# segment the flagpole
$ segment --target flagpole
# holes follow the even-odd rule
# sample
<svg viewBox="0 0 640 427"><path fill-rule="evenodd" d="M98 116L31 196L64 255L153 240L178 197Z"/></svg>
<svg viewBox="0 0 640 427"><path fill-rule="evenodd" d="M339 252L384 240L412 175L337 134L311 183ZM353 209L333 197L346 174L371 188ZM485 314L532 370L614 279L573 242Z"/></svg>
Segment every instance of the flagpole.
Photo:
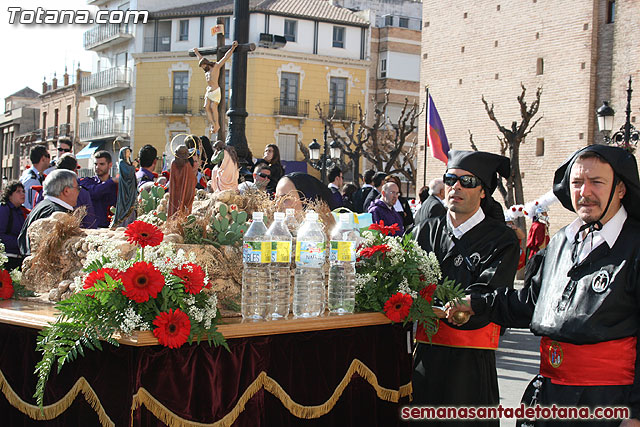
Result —
<svg viewBox="0 0 640 427"><path fill-rule="evenodd" d="M430 98L429 95L429 90L428 86L425 86L426 98L426 107L427 112L426 119L425 134L424 157L423 180L423 187L427 185L426 180L427 163L428 153L428 146L429 124L429 112L430 108L429 103Z"/></svg>

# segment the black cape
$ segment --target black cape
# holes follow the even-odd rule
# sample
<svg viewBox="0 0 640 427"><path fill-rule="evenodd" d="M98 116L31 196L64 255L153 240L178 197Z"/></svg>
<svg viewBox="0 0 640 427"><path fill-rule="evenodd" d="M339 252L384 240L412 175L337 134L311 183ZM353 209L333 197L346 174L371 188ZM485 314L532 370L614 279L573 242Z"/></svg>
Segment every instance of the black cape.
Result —
<svg viewBox="0 0 640 427"><path fill-rule="evenodd" d="M640 337L640 222L628 217L612 249L605 242L597 247L581 262L574 266L571 256L574 244L572 240L567 239L564 228L554 235L547 248L537 253L528 265L525 280L525 286L522 290L502 289L481 297L477 296L472 299L472 307L476 313L483 313L496 323L512 327L529 327L534 334L573 344L590 344L633 336ZM577 387L569 393L605 406L611 403L611 395L624 395L628 400L617 406L630 406L634 418L640 418L640 347L636 351L636 374L633 386L605 386ZM549 399L540 404L553 403L566 399L567 388L554 394L553 384L542 394ZM603 287L603 278L607 276L607 284Z"/></svg>
<svg viewBox="0 0 640 427"><path fill-rule="evenodd" d="M505 286L512 288L519 257L519 244L514 232L500 221L487 217L461 237L456 245L449 232L445 216L424 221L416 230L417 241L424 250L434 252L440 263L443 278L453 279L464 287L467 292L485 292ZM458 348L418 343L414 365L413 383L414 391L414 405L458 406L463 405L497 405L499 401L497 374L495 364L495 351L491 350ZM487 316L473 316L461 329L477 329L485 326L490 322ZM475 423L463 422L465 426L480 425L499 425L499 420L492 422L484 421ZM461 252L466 252L467 261L462 261L459 265ZM448 425L459 425L449 421Z"/></svg>
<svg viewBox="0 0 640 427"><path fill-rule="evenodd" d="M18 237L18 243L20 251L23 256L28 256L31 254L30 243L27 231L30 225L35 221L42 218L46 218L50 216L55 212L71 212L71 211L47 198L38 203L34 209L30 212L25 221Z"/></svg>
<svg viewBox="0 0 640 427"><path fill-rule="evenodd" d="M430 195L421 205L419 209L416 212L414 219L416 226L422 223L430 218L435 218L440 217L445 215L447 211L445 207L441 201L434 195Z"/></svg>

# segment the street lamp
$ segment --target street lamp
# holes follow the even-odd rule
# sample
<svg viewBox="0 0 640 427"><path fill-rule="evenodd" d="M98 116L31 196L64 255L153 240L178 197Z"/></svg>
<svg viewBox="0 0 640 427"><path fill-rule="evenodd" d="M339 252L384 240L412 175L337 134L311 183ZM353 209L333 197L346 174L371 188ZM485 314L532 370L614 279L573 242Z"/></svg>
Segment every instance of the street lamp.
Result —
<svg viewBox="0 0 640 427"><path fill-rule="evenodd" d="M607 101L604 101L602 106L596 112L599 129L603 134L605 143L610 144L614 144L627 150L633 153L640 137L640 132L631 123L630 118L631 114L632 80L629 76L629 83L627 91L627 97L626 120L624 125L609 138L609 134L613 128L613 119L615 114L614 110L610 107Z"/></svg>
<svg viewBox="0 0 640 427"><path fill-rule="evenodd" d="M327 127L325 126L323 137L324 146L322 154L320 153L321 149L320 143L314 138L312 142L308 145L309 151L310 165L315 169L321 171L321 181L326 184L327 170L337 165L337 161L341 156L341 144L335 140L328 144L327 137Z"/></svg>

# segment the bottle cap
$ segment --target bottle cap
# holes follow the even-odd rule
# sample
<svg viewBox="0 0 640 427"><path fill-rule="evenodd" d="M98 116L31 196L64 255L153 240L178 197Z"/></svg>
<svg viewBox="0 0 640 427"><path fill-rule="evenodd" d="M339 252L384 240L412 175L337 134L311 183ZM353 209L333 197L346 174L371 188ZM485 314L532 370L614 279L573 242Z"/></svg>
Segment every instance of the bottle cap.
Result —
<svg viewBox="0 0 640 427"><path fill-rule="evenodd" d="M282 212L275 212L274 215L274 220L277 221L283 221L285 218L285 214Z"/></svg>
<svg viewBox="0 0 640 427"><path fill-rule="evenodd" d="M262 212L256 212L258 211L254 212L253 211L252 218L255 221L263 221L264 213Z"/></svg>
<svg viewBox="0 0 640 427"><path fill-rule="evenodd" d="M295 216L295 209L291 208L287 208L286 211L286 216Z"/></svg>

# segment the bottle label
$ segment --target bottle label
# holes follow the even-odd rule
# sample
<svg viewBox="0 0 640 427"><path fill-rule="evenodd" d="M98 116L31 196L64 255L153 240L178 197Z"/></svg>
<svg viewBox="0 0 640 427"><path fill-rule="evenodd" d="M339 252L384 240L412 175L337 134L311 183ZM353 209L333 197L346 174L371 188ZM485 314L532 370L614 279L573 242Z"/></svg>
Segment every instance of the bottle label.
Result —
<svg viewBox="0 0 640 427"><path fill-rule="evenodd" d="M291 242L287 241L275 241L271 243L271 262L284 263L290 263L291 259Z"/></svg>
<svg viewBox="0 0 640 427"><path fill-rule="evenodd" d="M325 261L325 242L303 241L298 241L296 247L296 262L306 266L317 267L321 267Z"/></svg>
<svg viewBox="0 0 640 427"><path fill-rule="evenodd" d="M269 263L271 260L271 242L263 242L261 241L257 242L245 241L243 244L243 263Z"/></svg>
<svg viewBox="0 0 640 427"><path fill-rule="evenodd" d="M330 255L330 261L336 262L334 261L355 262L356 260L356 242L352 241L331 241Z"/></svg>

